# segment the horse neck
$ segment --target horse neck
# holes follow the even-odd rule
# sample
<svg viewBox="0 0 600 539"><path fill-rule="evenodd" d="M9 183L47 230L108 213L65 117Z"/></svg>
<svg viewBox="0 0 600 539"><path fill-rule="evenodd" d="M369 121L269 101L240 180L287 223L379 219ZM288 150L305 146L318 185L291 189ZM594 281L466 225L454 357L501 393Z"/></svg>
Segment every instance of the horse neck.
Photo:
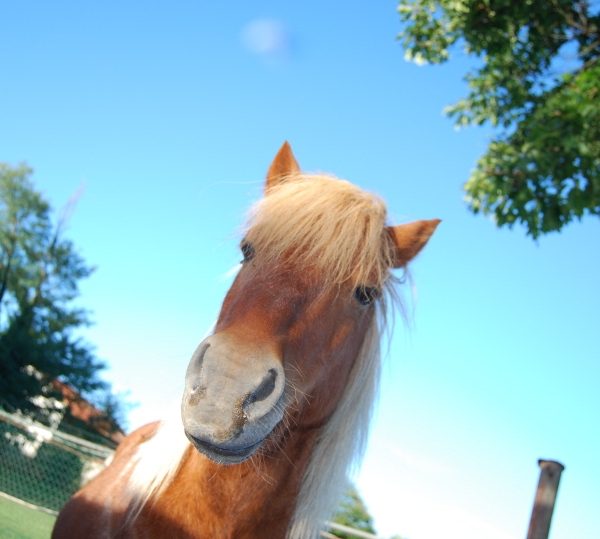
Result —
<svg viewBox="0 0 600 539"><path fill-rule="evenodd" d="M156 530L158 522L164 522L172 533L174 521L180 529L178 537L193 539L218 537L225 539L283 539L286 535L303 477L319 433L318 428L308 431L288 432L285 438L278 443L276 450L260 453L249 460L237 465L224 466L213 463L190 446L175 480L156 501L145 508L146 516Z"/></svg>

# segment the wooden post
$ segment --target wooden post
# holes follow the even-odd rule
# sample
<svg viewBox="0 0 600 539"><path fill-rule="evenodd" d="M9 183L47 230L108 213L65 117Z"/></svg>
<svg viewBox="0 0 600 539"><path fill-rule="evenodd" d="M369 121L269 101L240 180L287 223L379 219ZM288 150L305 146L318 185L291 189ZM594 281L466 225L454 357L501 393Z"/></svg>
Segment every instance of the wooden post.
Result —
<svg viewBox="0 0 600 539"><path fill-rule="evenodd" d="M548 539L551 521L561 474L565 467L557 461L545 460L539 459L538 463L541 469L539 481L531 517L527 539Z"/></svg>

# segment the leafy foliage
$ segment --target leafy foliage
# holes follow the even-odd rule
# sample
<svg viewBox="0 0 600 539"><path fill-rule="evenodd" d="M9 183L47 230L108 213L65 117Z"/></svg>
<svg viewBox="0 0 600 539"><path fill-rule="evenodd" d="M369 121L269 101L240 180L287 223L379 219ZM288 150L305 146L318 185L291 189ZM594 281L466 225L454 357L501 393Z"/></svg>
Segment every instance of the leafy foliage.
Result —
<svg viewBox="0 0 600 539"><path fill-rule="evenodd" d="M355 487L351 486L344 494L337 512L333 518L333 522L356 529L374 534L375 532L373 519L359 495ZM353 539L356 537L337 530L330 530L331 533L338 537L345 539Z"/></svg>
<svg viewBox="0 0 600 539"><path fill-rule="evenodd" d="M399 11L404 26L399 38L406 49L406 57L418 63L441 63L450 59L450 48L460 42L467 53L480 59L481 66L466 75L470 95L445 110L455 120L457 126L479 125L488 122L500 130L464 187L469 208L476 213L492 214L499 226L523 223L532 237L560 229L569 222L586 214L600 215L600 14L592 12L588 2L577 0L400 0Z"/></svg>
<svg viewBox="0 0 600 539"><path fill-rule="evenodd" d="M29 178L32 171L24 165L14 168L0 163L0 404L10 409L16 409L47 422L51 414L61 409L62 394L53 382L58 379L92 400L104 399L109 386L98 378L98 373L105 365L94 356L90 346L73 335L74 330L89 323L86 311L71 304L78 295L78 281L92 274L92 270L77 253L72 243L61 236L68 217L61 218L56 228L52 223L50 206L34 188Z"/></svg>

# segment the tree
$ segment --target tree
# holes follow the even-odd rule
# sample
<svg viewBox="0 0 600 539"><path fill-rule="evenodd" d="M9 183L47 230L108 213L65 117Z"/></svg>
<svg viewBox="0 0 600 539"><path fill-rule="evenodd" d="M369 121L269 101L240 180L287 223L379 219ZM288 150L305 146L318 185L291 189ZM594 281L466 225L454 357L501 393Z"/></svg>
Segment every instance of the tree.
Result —
<svg viewBox="0 0 600 539"><path fill-rule="evenodd" d="M355 487L352 486L346 490L343 496L339 507L332 520L333 522L356 529L374 534L375 532L373 519L359 495ZM353 539L356 537L341 531L335 530L330 530L331 533L338 537L345 539Z"/></svg>
<svg viewBox="0 0 600 539"><path fill-rule="evenodd" d="M469 88L468 96L445 110L458 126L479 125L488 122L499 131L464 187L469 208L475 213L491 214L499 227L521 222L533 238L560 229L575 218L581 219L584 214L600 215L600 19L597 3L594 11L585 0L400 0L398 8L404 28L398 36L406 50L406 57L418 63L443 63L449 59L451 46L461 43L467 53L479 59L479 66L466 75Z"/></svg>
<svg viewBox="0 0 600 539"><path fill-rule="evenodd" d="M0 404L47 421L62 408L63 395L54 382L59 380L91 400L105 399L109 386L97 376L105 365L95 357L89 344L73 335L75 330L89 323L87 312L71 303L78 296L78 280L89 276L93 271L76 252L72 243L62 237L68 217L68 210L54 227L52 222L50 206L34 188L29 178L33 171L24 165L14 168L0 163Z"/></svg>

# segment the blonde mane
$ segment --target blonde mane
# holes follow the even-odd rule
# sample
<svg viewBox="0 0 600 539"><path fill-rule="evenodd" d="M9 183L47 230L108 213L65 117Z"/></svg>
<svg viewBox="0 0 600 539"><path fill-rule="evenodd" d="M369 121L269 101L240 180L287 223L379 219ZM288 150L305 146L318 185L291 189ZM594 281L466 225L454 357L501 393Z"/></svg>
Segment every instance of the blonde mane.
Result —
<svg viewBox="0 0 600 539"><path fill-rule="evenodd" d="M385 203L379 196L363 191L347 181L324 175L295 174L287 177L275 186L269 188L265 196L252 207L246 230L246 238L255 248L256 260L267 267L284 256L286 260L301 265L308 263L318 268L327 285L362 284L382 288L390 276L389 268L393 266L396 246L385 229L387 212Z"/></svg>
<svg viewBox="0 0 600 539"><path fill-rule="evenodd" d="M326 520L331 517L341 499L342 494L349 484L349 478L353 469L360 466L367 443L370 423L379 387L380 359L380 334L376 320L374 320L366 336L363 345L351 372L348 383L335 411L324 428L316 445L305 473L292 521L286 539L316 539Z"/></svg>
<svg viewBox="0 0 600 539"><path fill-rule="evenodd" d="M255 247L256 260L266 265L283 259L316 266L329 285L360 284L377 287L387 292L376 303L376 313L350 373L348 383L334 413L322 431L306 470L287 537L291 539L315 538L326 520L332 513L340 499L354 465L359 465L364 453L379 382L381 328L385 323L385 295L395 298L393 284L399 281L390 274L394 255L394 245L386 231L386 206L379 197L365 192L348 182L328 176L297 174L268 189L266 196L252 207L244 238ZM160 494L173 479L189 445L182 432L175 434L177 427L182 431L179 418L173 418L163 424L154 437L140 447L129 483L129 491L132 497L129 516L134 518L149 499Z"/></svg>

